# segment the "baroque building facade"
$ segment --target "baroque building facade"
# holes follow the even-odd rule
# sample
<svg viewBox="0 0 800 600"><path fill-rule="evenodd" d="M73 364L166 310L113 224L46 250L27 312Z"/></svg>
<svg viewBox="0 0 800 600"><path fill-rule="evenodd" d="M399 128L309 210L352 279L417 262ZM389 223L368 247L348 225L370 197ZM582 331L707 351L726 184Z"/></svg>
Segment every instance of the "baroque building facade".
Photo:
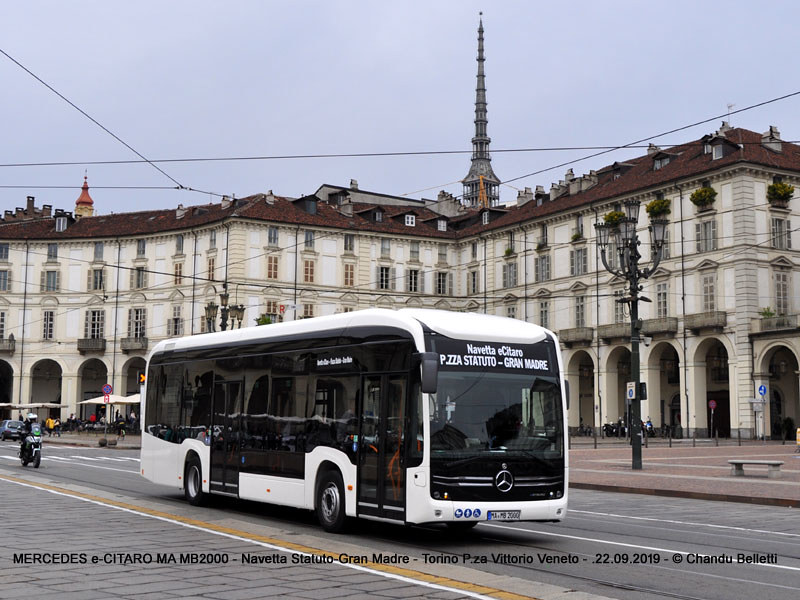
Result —
<svg viewBox="0 0 800 600"><path fill-rule="evenodd" d="M0 221L0 403L60 402L62 418L79 409L78 401L101 394L102 384L111 383L118 394L136 393L148 350L161 339L219 328L219 311L211 324L205 310L226 292L229 304L243 307L243 319L228 326L253 326L264 315L272 322L377 307L393 309L409 306L496 314L541 324L559 333L571 392L570 426L601 425L625 416L625 387L630 369L630 318L620 298L625 282L610 275L600 262L593 225L626 200L668 200L671 211L664 259L643 288L642 332L651 342L641 349L642 379L649 389L640 414L683 435L779 436L787 418L800 422L800 280L793 233L799 225L795 200L769 200L773 183L796 185L800 182L800 147L782 141L775 127L762 134L723 125L716 133L670 149L651 148L646 155L576 177L570 172L547 192L541 187L520 192L515 206L470 208L443 191L436 200L416 200L360 190L354 180L349 187L323 185L312 195L294 199L267 194L178 209L105 215L87 214L87 184L74 213L36 207L33 199ZM641 211L639 229L644 260L650 258L646 215ZM700 188L715 201L699 207L690 200ZM765 406L754 403L763 385Z"/></svg>

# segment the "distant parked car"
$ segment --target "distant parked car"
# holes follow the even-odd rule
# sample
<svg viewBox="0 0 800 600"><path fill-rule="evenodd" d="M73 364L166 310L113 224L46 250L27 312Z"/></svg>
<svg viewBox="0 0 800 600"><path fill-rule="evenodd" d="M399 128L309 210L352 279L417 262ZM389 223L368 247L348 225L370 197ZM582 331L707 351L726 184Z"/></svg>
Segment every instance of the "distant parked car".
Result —
<svg viewBox="0 0 800 600"><path fill-rule="evenodd" d="M21 421L11 420L5 420L0 423L0 438L4 441L8 439L20 439L23 424Z"/></svg>

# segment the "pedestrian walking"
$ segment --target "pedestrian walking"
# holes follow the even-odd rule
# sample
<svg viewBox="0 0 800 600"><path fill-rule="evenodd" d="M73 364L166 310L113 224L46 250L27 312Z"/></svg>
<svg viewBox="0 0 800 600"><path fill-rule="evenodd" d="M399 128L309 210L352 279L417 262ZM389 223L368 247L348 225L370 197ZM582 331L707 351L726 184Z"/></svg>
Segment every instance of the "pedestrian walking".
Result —
<svg viewBox="0 0 800 600"><path fill-rule="evenodd" d="M56 433L57 437L61 438L61 423L60 418L56 417L53 424L55 433Z"/></svg>

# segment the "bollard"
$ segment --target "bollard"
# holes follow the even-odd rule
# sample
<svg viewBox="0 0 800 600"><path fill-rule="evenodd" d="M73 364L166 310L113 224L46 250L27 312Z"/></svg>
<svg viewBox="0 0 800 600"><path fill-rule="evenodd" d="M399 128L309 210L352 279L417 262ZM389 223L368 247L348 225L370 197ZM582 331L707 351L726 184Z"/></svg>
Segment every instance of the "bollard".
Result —
<svg viewBox="0 0 800 600"><path fill-rule="evenodd" d="M693 447L696 447L696 441L697 433L696 429L693 433Z"/></svg>
<svg viewBox="0 0 800 600"><path fill-rule="evenodd" d="M715 431L715 446L718 447L719 445L718 431Z"/></svg>
<svg viewBox="0 0 800 600"><path fill-rule="evenodd" d="M741 427L737 429L738 442L738 446L741 446Z"/></svg>
<svg viewBox="0 0 800 600"><path fill-rule="evenodd" d="M594 448L595 449L597 449L597 427L594 427L593 430Z"/></svg>
<svg viewBox="0 0 800 600"><path fill-rule="evenodd" d="M672 429L670 426L668 435L669 437L669 447L672 448Z"/></svg>

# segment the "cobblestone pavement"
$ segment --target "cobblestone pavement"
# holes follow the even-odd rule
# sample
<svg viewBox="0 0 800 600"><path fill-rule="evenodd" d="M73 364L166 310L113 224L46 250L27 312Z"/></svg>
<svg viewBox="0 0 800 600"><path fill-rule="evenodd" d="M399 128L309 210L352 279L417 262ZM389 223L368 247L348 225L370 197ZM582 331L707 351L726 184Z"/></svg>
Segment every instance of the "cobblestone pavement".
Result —
<svg viewBox="0 0 800 600"><path fill-rule="evenodd" d="M635 472L631 467L631 447L623 442L607 443L597 448L573 446L570 456L570 484L577 487L700 498L792 506L800 506L800 453L796 452L796 446L777 443L717 446L707 443L699 443L693 448L691 442L673 446L655 445L643 449L643 469ZM758 460L783 460L780 478L768 479L766 466L744 466L745 476L732 477L728 460L736 458Z"/></svg>

